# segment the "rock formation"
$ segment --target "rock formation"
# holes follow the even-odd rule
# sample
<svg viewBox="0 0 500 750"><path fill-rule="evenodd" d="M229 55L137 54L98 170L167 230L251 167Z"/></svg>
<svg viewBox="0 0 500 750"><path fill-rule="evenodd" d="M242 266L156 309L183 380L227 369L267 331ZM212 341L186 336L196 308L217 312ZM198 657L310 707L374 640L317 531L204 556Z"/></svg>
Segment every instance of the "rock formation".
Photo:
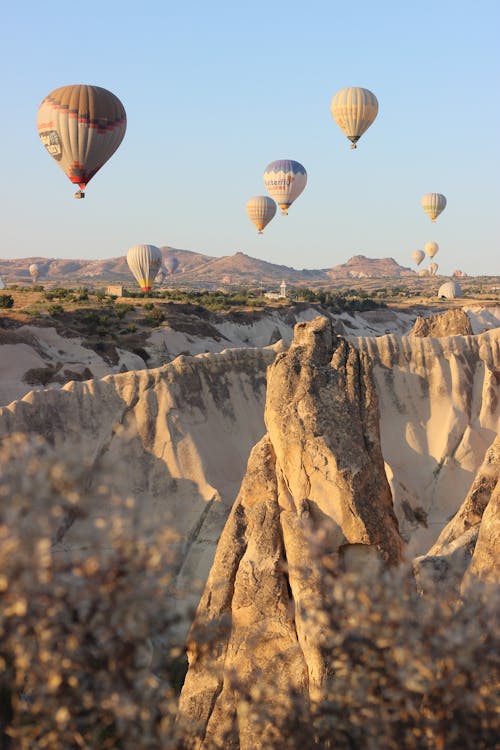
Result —
<svg viewBox="0 0 500 750"><path fill-rule="evenodd" d="M215 559L190 638L189 669L181 696L180 721L189 721L193 727L193 747L202 748L212 741L243 750L259 747L272 728L241 708L240 691L251 690L256 678L282 701L291 686L306 699L315 695L329 677L321 652L318 626L312 614L320 610L326 569L379 571L379 564L395 564L402 559L402 546L383 463L378 426L378 401L367 357L343 339L335 337L330 320L318 319L308 324L297 324L291 349L277 357L269 372L265 417L268 433L252 451L242 486L218 546ZM232 685L231 674L238 674L239 690ZM206 642L216 632L215 644Z"/></svg>
<svg viewBox="0 0 500 750"><path fill-rule="evenodd" d="M500 582L500 436L497 437L487 452L485 458L463 503L458 511L443 530L427 554L415 559L414 568L420 587L424 590L444 585L463 593L478 580L486 582Z"/></svg>
<svg viewBox="0 0 500 750"><path fill-rule="evenodd" d="M492 442L500 430L500 328L479 335L438 338L400 337L391 335L373 338L359 337L352 342L371 362L380 408L380 426L382 451L401 533L407 544L405 554L409 559L426 553L464 500Z"/></svg>
<svg viewBox="0 0 500 750"><path fill-rule="evenodd" d="M470 319L466 312L460 308L456 308L434 315L424 317L418 316L413 327L408 335L415 337L440 337L462 335L472 335L473 331Z"/></svg>
<svg viewBox="0 0 500 750"><path fill-rule="evenodd" d="M181 589L188 582L188 601L196 604L199 597L197 582L204 585L220 534L240 485L251 448L265 432L263 417L266 387L266 368L276 357L276 349L234 350L208 356L180 357L162 368L123 373L85 382L72 382L57 390L31 392L21 400L0 409L0 440L5 444L16 433L41 436L57 447L63 444L89 464L89 492L93 485L92 467L104 456L117 467L112 478L114 490L124 497L131 496L136 501L138 531L145 536L158 525L170 525L179 538L177 554L178 584ZM60 546L69 551L87 543L91 533L84 521L75 521L60 538Z"/></svg>

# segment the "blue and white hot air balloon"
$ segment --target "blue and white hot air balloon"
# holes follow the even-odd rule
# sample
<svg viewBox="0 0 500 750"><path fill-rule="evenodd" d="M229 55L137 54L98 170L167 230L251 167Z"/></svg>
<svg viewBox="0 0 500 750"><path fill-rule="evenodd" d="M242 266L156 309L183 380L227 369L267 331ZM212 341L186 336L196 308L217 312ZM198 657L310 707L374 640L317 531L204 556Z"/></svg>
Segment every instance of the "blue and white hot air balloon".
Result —
<svg viewBox="0 0 500 750"><path fill-rule="evenodd" d="M283 159L275 161L268 164L264 172L263 178L266 189L282 210L282 215L286 215L290 206L303 191L307 182L307 173L303 165L296 161Z"/></svg>

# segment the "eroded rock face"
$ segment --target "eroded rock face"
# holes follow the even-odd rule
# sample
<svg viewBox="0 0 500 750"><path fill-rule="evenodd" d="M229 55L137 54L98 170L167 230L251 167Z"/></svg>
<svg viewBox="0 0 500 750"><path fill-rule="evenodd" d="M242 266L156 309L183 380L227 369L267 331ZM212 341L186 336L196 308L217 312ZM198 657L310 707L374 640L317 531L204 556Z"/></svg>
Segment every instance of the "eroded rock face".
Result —
<svg viewBox="0 0 500 750"><path fill-rule="evenodd" d="M324 599L325 565L362 570L368 575L379 570L379 564L400 562L402 546L380 449L377 398L367 359L345 340L335 337L330 321L318 319L308 324L297 324L291 350L278 356L269 373L265 418L268 431L251 453L244 481L219 543L210 576L191 632L189 652L190 666L181 696L180 721L191 723L193 747L202 748L214 741L243 750L259 748L273 729L242 708L239 691L251 690L258 674L258 684L271 693L267 700L286 701L292 687L306 699L313 697L329 677L321 652L318 626L310 615L319 610ZM231 674L238 674L238 690L233 686ZM206 643L216 633L215 643Z"/></svg>
<svg viewBox="0 0 500 750"><path fill-rule="evenodd" d="M500 328L476 336L428 337L423 338L389 335L375 338L361 337L354 341L356 348L366 355L371 364L380 406L380 427L382 451L401 533L407 543L406 552L408 560L428 552L452 516L456 514L468 492L483 462L486 452L500 430Z"/></svg>
<svg viewBox="0 0 500 750"><path fill-rule="evenodd" d="M432 315L426 317L418 316L413 327L408 335L415 337L440 337L462 335L473 335L472 325L469 317L463 309L458 308L449 310L443 313Z"/></svg>
<svg viewBox="0 0 500 750"><path fill-rule="evenodd" d="M169 525L179 537L176 559L179 587L188 590L190 604L198 603L199 589L206 581L219 537L241 483L251 448L265 432L263 417L267 366L275 359L277 349L234 350L200 357L180 357L162 368L123 373L85 382L72 382L57 390L31 392L21 400L0 409L0 440L6 444L15 433L41 436L54 446L63 445L89 464L89 492L93 481L92 467L104 456L115 468L111 478L114 490L122 497L131 497L136 501L138 531L146 538L150 529ZM66 529L59 541L64 549L70 551L88 543L91 533L86 521L77 521Z"/></svg>
<svg viewBox="0 0 500 750"><path fill-rule="evenodd" d="M466 497L459 510L442 531L437 540L426 555L419 556L414 562L414 569L419 585L423 591L438 586L464 593L476 581L500 583L500 436L497 437L487 452L483 463Z"/></svg>

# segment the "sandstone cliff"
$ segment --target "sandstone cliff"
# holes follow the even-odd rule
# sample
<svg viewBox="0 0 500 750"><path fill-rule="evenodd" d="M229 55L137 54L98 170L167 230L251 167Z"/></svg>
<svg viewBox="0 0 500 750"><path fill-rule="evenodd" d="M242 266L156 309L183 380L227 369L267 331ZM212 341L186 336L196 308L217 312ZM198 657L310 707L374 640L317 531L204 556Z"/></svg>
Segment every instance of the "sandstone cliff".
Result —
<svg viewBox="0 0 500 750"><path fill-rule="evenodd" d="M189 668L181 697L180 719L193 725L193 748L207 747L214 741L243 750L259 747L272 728L242 709L238 691L251 689L258 675L260 688L272 686L273 698L285 701L291 686L306 699L313 698L328 678L328 666L321 653L319 630L313 614L321 610L327 569L378 571L378 565L401 561L402 545L385 474L378 427L378 402L368 358L334 335L331 322L319 318L309 324L297 324L291 350L278 356L269 373L265 417L268 433L252 451L243 484L217 548L215 560L198 611L190 641ZM208 647L207 636L217 630L217 640ZM231 673L238 674L239 690L232 685Z"/></svg>

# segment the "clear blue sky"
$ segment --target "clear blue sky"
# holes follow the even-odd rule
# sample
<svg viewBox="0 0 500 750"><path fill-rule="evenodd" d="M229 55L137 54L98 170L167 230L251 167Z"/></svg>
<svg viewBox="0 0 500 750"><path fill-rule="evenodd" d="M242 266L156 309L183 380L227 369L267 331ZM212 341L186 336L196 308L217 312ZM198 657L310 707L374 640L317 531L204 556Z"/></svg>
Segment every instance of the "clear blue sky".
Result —
<svg viewBox="0 0 500 750"><path fill-rule="evenodd" d="M0 255L6 258L30 256L100 258L120 255L138 241L171 246L221 256L242 251L252 256L298 268L325 268L344 262L354 254L392 258L413 268L410 253L432 240L439 242L439 274L461 268L472 274L500 275L499 51L500 3L496 0L443 0L433 3L316 0L283 2L157 1L48 2L16 1L3 8L0 30L0 54L3 77ZM41 100L53 89L69 83L92 83L109 89L123 100L129 125L122 146L89 184L85 201L73 200L73 186L41 146L36 129L36 113ZM277 215L260 238L244 211L247 198L265 192L261 175L269 161L289 157L302 163L308 171L308 185L285 218ZM354 152L330 115L329 103L336 90L350 85L368 87L379 99L379 115ZM434 225L419 206L425 192L444 192L449 206Z"/></svg>

